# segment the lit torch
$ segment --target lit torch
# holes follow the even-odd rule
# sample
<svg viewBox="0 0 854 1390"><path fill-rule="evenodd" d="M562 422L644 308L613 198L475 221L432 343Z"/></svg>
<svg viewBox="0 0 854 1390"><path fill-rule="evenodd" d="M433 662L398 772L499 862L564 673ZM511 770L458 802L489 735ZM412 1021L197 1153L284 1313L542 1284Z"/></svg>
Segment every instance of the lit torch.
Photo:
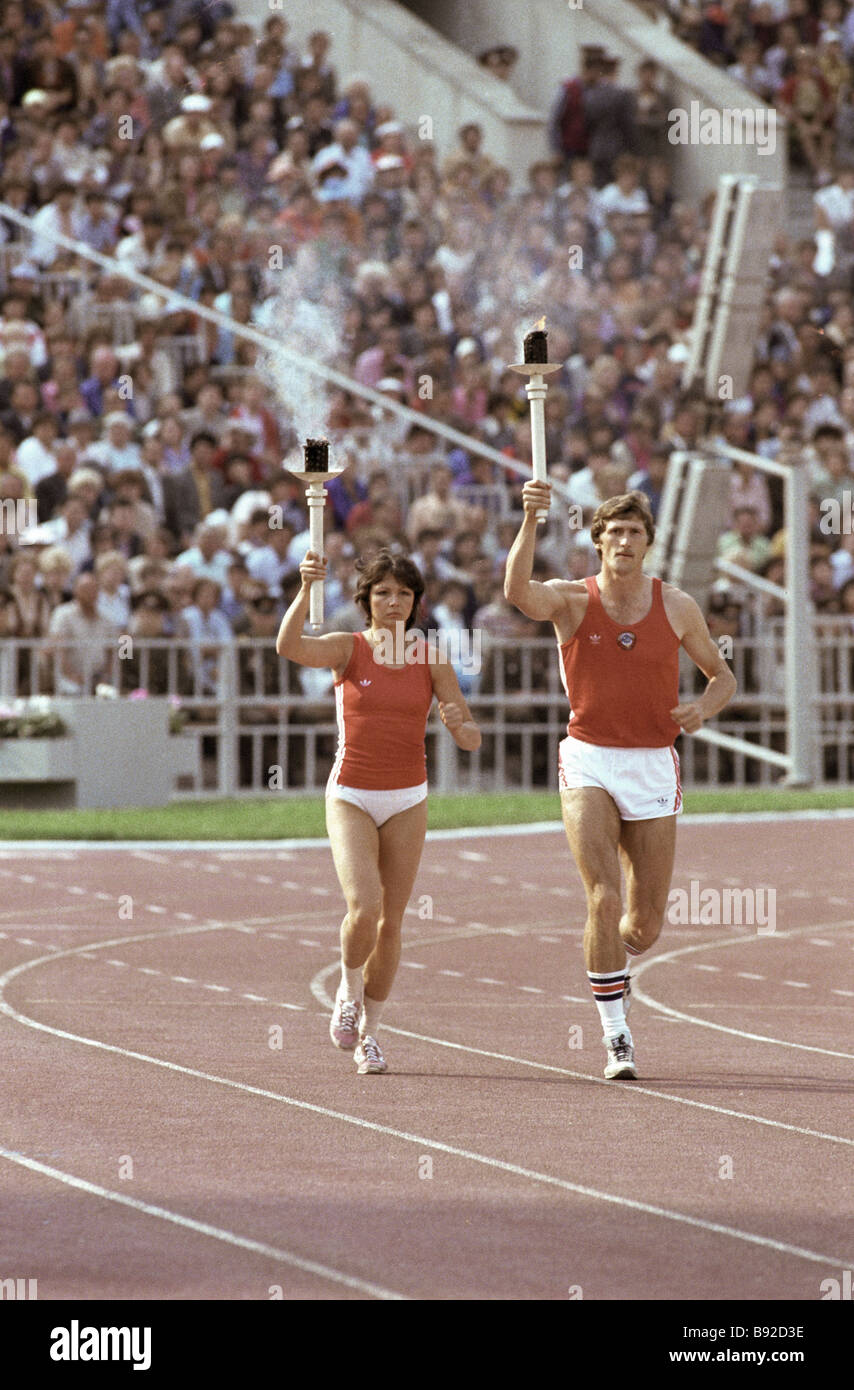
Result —
<svg viewBox="0 0 854 1390"><path fill-rule="evenodd" d="M329 468L329 445L326 439L307 439L304 446L304 469L299 471L293 468L287 470L306 483L306 496L309 512L310 549L322 559L324 553L324 511L326 500L325 483L344 472L339 468ZM316 630L322 626L324 619L324 581L318 580L311 585L309 619L311 627Z"/></svg>
<svg viewBox="0 0 854 1390"><path fill-rule="evenodd" d="M524 363L512 364L511 369L530 378L525 386L531 409L532 463L534 480L548 482L546 451L544 405L548 389L544 377L560 369L560 365L548 362L548 343L545 328L546 320L543 316L532 331L524 338ZM547 510L537 511L537 523L544 523L547 518Z"/></svg>

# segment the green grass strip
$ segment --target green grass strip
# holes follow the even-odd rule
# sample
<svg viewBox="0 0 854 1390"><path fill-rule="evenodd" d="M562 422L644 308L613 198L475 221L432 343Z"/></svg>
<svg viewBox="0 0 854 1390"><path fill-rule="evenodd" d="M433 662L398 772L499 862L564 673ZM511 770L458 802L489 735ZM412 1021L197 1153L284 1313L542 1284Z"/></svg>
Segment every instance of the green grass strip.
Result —
<svg viewBox="0 0 854 1390"><path fill-rule="evenodd" d="M239 799L175 802L163 808L123 808L106 810L0 811L0 839L139 840L249 840L325 836L323 796L310 797L247 800ZM500 794L450 795L430 794L429 828L442 829L518 824L561 819L558 793L510 793ZM751 811L828 810L854 807L854 788L821 790L723 790L686 792L685 815L714 812L730 814Z"/></svg>

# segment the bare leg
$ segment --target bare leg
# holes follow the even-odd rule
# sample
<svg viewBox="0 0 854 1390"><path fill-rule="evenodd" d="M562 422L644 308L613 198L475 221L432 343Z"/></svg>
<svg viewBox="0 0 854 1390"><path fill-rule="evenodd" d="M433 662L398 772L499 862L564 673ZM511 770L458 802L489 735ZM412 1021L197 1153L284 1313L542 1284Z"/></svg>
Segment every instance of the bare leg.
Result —
<svg viewBox="0 0 854 1390"><path fill-rule="evenodd" d="M562 814L570 848L581 875L587 899L587 917L584 936L585 965L588 971L603 974L620 970L625 966L626 955L620 932L622 908L619 848L622 823L614 801L604 789L595 786L561 791Z"/></svg>
<svg viewBox="0 0 854 1390"><path fill-rule="evenodd" d="M330 797L326 804L326 820L336 871L347 906L340 933L343 964L354 970L364 965L375 946L382 903L382 889L379 867L379 831L368 814L350 803Z"/></svg>
<svg viewBox="0 0 854 1390"><path fill-rule="evenodd" d="M423 849L427 823L427 800L392 817L379 829L379 871L382 888L382 902L375 945L364 969L365 994L375 1001L383 1001L389 997L399 962L402 919L414 885Z"/></svg>
<svg viewBox="0 0 854 1390"><path fill-rule="evenodd" d="M635 953L643 952L653 945L661 930L667 905L674 863L677 817L673 815L649 820L623 822L620 840L620 851L627 885L627 906L619 925L620 935L624 943L632 947Z"/></svg>

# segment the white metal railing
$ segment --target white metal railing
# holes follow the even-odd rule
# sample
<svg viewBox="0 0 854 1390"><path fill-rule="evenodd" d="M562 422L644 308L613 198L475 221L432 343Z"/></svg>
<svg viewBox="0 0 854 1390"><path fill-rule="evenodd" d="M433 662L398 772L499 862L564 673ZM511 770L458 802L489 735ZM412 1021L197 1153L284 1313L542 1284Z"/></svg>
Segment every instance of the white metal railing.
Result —
<svg viewBox="0 0 854 1390"><path fill-rule="evenodd" d="M279 659L272 639L238 637L231 644L212 644L204 653L188 639L133 639L132 657L119 657L119 648L45 640L0 639L0 704L31 694L71 694L69 676L91 664L78 693L92 695L98 682L113 686L125 699L135 690L177 697L188 718L184 736L197 740L199 773L186 795L243 795L316 793L322 790L334 759L337 732L330 677ZM474 754L461 754L434 714L427 725L428 774L435 789L459 792L555 789L558 744L565 735L569 710L560 681L556 645L551 637L506 641L483 634L482 660L468 699L483 734L482 747ZM682 736L678 743L685 786L777 785L789 755L790 730L783 677L784 623L773 618L751 636L732 638L732 664L740 689L722 717L701 731L712 739ZM822 615L814 620L820 687L810 712L812 731L820 751L821 781L842 786L854 783L854 620Z"/></svg>
<svg viewBox="0 0 854 1390"><path fill-rule="evenodd" d="M669 543L677 556L683 558L692 545L691 520L696 516L705 471L721 467L721 460L744 463L783 479L786 534L785 587L778 586L729 561L715 560L713 568L735 580L752 593L766 593L785 604L783 677L790 728L784 756L772 747L757 755L785 771L788 786L809 786L818 776L819 751L813 727L815 653L813 647L812 605L809 596L809 536L805 522L808 512L809 481L799 451L789 451L784 459L774 461L716 441L691 451L674 453L669 466L668 485L658 517L656 545L651 568L668 578L665 551ZM732 735L705 725L695 737L742 753ZM676 478L675 486L669 487L671 472ZM673 580L680 585L680 571Z"/></svg>

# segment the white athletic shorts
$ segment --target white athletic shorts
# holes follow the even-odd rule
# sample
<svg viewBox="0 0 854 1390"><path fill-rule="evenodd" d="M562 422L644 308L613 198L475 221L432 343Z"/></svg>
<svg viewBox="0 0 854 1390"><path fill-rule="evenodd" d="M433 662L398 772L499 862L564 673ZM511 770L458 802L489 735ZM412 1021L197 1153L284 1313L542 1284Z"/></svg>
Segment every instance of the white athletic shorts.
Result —
<svg viewBox="0 0 854 1390"><path fill-rule="evenodd" d="M354 805L368 814L378 828L394 815L409 809L427 798L428 792L428 784L426 780L417 786L390 790L361 789L341 785L332 781L330 776L326 791L326 799L339 799Z"/></svg>
<svg viewBox="0 0 854 1390"><path fill-rule="evenodd" d="M613 799L622 820L630 821L656 818L682 813L682 795L679 758L674 747L651 748L602 747L568 736L559 745L559 789L566 790L590 786L602 787Z"/></svg>

